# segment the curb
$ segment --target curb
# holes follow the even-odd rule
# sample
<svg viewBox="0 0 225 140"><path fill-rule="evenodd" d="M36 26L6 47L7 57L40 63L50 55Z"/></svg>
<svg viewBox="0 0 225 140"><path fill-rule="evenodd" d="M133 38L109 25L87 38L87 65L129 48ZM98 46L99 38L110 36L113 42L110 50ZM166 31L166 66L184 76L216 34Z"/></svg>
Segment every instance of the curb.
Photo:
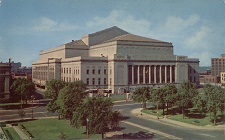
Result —
<svg viewBox="0 0 225 140"><path fill-rule="evenodd" d="M173 120L172 120L168 118L162 118L162 117L158 119L157 120L157 116L152 115L141 112L142 108L137 108L139 109L135 109L131 111L131 113L138 117L142 117L146 119L150 119L157 122L162 123L169 125L175 125L179 126L184 127L195 129L206 130L225 130L225 125L213 126L198 126L191 124L186 123Z"/></svg>

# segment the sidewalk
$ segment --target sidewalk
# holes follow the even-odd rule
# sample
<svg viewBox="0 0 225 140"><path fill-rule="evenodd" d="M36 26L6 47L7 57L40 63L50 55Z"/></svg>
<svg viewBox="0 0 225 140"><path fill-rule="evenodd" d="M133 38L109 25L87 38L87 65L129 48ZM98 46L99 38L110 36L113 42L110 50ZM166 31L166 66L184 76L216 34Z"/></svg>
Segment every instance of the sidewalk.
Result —
<svg viewBox="0 0 225 140"><path fill-rule="evenodd" d="M18 126L13 126L14 129L18 134L21 138L23 140L28 140L29 139L27 135L25 134L24 133Z"/></svg>
<svg viewBox="0 0 225 140"><path fill-rule="evenodd" d="M225 132L225 125L211 126L198 126L186 123L173 120L169 119L164 117L165 118L159 117L161 118L157 119L157 116L152 115L144 113L141 112L142 108L137 108L139 109L135 109L131 111L134 115L139 117L147 119L152 119L150 120L162 123L169 125L177 125L179 126L186 127L194 129L210 130L224 130Z"/></svg>

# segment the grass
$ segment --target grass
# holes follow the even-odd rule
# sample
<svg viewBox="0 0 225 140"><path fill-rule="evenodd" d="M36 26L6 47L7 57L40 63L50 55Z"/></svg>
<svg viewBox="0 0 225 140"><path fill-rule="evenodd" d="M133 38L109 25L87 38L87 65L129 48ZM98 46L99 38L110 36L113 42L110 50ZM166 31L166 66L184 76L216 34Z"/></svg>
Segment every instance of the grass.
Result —
<svg viewBox="0 0 225 140"><path fill-rule="evenodd" d="M9 127L3 127L3 131L4 130L6 135L8 136L6 137L12 140L21 140L21 138L20 137L14 129L15 128Z"/></svg>
<svg viewBox="0 0 225 140"><path fill-rule="evenodd" d="M67 120L49 119L42 119L40 120L35 120L26 122L22 122L18 124L20 125L24 125L27 130L34 136L34 139L59 139L59 135L60 135L62 131L68 138L69 139L85 139L86 137L85 131L85 127L81 127L80 129L72 128L69 121ZM96 135L91 135L90 138L93 139L100 139L101 137L102 136L98 134Z"/></svg>
<svg viewBox="0 0 225 140"><path fill-rule="evenodd" d="M126 94L118 94L116 95L111 95L111 97L110 97L112 101L126 100Z"/></svg>
<svg viewBox="0 0 225 140"><path fill-rule="evenodd" d="M0 107L12 106L16 106L21 104L19 103L2 103L1 105L0 103Z"/></svg>
<svg viewBox="0 0 225 140"><path fill-rule="evenodd" d="M208 113L204 114L204 115L197 112L195 108L189 109L189 113L185 115L184 119L183 120L183 115L179 113L177 113L175 112L176 108L172 108L174 109L170 109L170 113L167 114L167 118L181 122L182 122L199 126L201 126L214 125L212 121L210 121L210 114ZM153 109L145 109L141 111L141 112L157 116L157 110ZM222 114L221 114L217 120L217 124L219 123L223 123ZM159 117L160 117L164 116L162 114L162 109L160 109L159 112ZM165 112L166 114L166 111Z"/></svg>

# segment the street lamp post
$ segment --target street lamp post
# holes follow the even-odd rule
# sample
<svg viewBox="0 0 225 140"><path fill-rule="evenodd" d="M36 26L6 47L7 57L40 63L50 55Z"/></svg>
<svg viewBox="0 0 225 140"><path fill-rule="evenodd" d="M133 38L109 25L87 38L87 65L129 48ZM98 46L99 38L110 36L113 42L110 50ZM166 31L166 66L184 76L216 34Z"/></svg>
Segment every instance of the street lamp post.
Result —
<svg viewBox="0 0 225 140"><path fill-rule="evenodd" d="M32 102L32 117L31 117L33 120L33 105L34 101L35 97L34 99L35 96L33 95L31 96Z"/></svg>
<svg viewBox="0 0 225 140"><path fill-rule="evenodd" d="M158 106L159 102L157 100L157 119L159 119L159 113Z"/></svg>
<svg viewBox="0 0 225 140"><path fill-rule="evenodd" d="M86 126L86 134L88 140L88 124L89 120L90 119L86 118L87 125Z"/></svg>

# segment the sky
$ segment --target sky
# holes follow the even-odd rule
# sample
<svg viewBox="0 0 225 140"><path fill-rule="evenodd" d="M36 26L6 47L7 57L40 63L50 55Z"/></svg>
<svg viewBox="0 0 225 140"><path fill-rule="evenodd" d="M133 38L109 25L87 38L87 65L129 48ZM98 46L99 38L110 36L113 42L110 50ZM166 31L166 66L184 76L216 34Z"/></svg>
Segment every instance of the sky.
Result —
<svg viewBox="0 0 225 140"><path fill-rule="evenodd" d="M0 61L5 62L10 58L15 62L21 62L23 66L32 66L32 62L38 60L40 51L56 47L74 40L78 40L83 36L87 34L96 32L114 26L116 26L130 33L163 41L172 42L174 49L174 54L187 56L191 58L199 58L200 62L200 66L211 66L211 58L219 58L225 51L225 0L0 0Z"/></svg>

